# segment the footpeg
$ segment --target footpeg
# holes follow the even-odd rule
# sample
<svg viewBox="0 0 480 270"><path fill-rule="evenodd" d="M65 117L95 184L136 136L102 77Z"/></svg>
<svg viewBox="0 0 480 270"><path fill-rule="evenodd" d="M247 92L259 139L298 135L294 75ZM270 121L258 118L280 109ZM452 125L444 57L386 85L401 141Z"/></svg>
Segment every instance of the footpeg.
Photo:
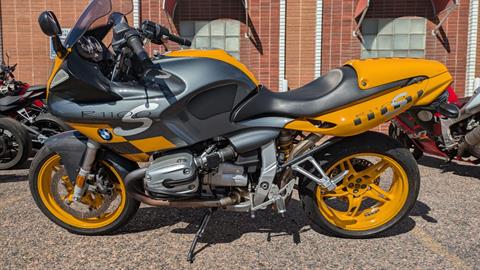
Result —
<svg viewBox="0 0 480 270"><path fill-rule="evenodd" d="M286 212L286 204L285 202L292 193L295 185L296 180L292 180L285 185L285 186L280 189L274 184L270 190L268 196L269 200L262 203L262 204L255 206L252 205L250 211L251 215L254 216L254 212L261 209L264 209L270 205L275 204L277 211L280 215L284 216Z"/></svg>
<svg viewBox="0 0 480 270"><path fill-rule="evenodd" d="M337 184L343 180L343 178L350 172L347 170L343 171L332 178L328 177L324 171L318 163L313 157L310 156L292 165L292 170L293 170L303 175L329 191L334 190L337 186ZM312 164L316 171L320 173L321 178L316 176L302 167L301 166L304 162L309 162Z"/></svg>

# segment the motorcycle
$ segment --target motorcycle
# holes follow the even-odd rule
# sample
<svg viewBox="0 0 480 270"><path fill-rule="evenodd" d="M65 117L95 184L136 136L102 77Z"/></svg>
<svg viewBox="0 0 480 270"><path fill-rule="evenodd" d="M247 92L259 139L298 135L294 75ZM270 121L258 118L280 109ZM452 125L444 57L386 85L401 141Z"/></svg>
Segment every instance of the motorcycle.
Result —
<svg viewBox="0 0 480 270"><path fill-rule="evenodd" d="M214 211L218 209L250 213L253 218L256 211L269 208L285 215L294 187L298 188L305 213L314 225L338 236L354 238L372 237L390 228L406 217L417 199L420 183L418 166L410 152L393 139L384 134L368 131L415 105L429 104L445 91L453 80L446 67L439 62L415 59L387 59L353 60L298 89L281 93L272 91L261 85L247 67L222 50L183 50L169 52L151 59L144 48L144 40L161 45L167 40L189 47L191 42L170 32L167 28L147 20L137 29L129 25L126 16L131 10L131 3L92 0L62 44L59 38L62 29L52 11L44 11L38 19L43 33L52 38L57 57L48 84L48 106L51 113L65 121L73 130L49 138L32 163L29 175L30 189L37 206L51 221L73 233L91 235L110 233L126 224L133 216L141 203L160 207L207 208L187 257L192 262L197 241L202 235ZM107 36L112 38L110 49L102 42Z"/></svg>
<svg viewBox="0 0 480 270"><path fill-rule="evenodd" d="M423 106L415 107L399 115L393 119L389 127L389 135L398 140L406 147L410 149L417 160L425 153L439 157L444 158L447 163L455 160L479 164L480 160L480 94L477 90L473 97L458 98L453 88L449 87L447 91L429 106Z"/></svg>
<svg viewBox="0 0 480 270"><path fill-rule="evenodd" d="M0 116L1 127L0 142L0 169L9 169L23 164L27 158L31 156L32 149L40 149L43 143L48 137L68 129L68 127L58 118L48 113L46 106L44 103L46 96L46 86L31 86L15 79L14 72L17 65L11 65L3 63L0 66ZM8 118L15 120L11 122ZM9 58L8 54L5 55Z"/></svg>

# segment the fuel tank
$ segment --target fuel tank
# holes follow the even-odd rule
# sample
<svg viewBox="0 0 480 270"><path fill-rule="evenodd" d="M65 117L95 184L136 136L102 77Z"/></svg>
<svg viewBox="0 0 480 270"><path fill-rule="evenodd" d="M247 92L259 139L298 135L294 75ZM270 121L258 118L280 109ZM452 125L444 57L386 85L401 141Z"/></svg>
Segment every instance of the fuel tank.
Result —
<svg viewBox="0 0 480 270"><path fill-rule="evenodd" d="M220 50L186 50L167 54L154 61L156 71L141 83L135 82L112 82L99 71L101 67L83 59L74 52L67 58L59 72L64 77L61 82L51 87L48 102L49 109L53 114L62 118L66 123L86 136L109 147L133 160L139 161L146 160L151 153L190 145L218 136L247 128L230 121L231 111L253 91L257 90L258 82L248 69L231 56Z"/></svg>

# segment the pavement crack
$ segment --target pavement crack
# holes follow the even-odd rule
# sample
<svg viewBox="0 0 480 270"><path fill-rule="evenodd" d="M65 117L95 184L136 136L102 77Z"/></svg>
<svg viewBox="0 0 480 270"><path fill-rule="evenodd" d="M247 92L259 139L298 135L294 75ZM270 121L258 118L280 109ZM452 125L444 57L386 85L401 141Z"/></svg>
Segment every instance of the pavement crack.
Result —
<svg viewBox="0 0 480 270"><path fill-rule="evenodd" d="M412 231L415 238L424 246L433 252L441 256L449 261L454 265L456 269L474 269L466 263L466 262L456 255L451 252L432 237L424 230L417 225Z"/></svg>

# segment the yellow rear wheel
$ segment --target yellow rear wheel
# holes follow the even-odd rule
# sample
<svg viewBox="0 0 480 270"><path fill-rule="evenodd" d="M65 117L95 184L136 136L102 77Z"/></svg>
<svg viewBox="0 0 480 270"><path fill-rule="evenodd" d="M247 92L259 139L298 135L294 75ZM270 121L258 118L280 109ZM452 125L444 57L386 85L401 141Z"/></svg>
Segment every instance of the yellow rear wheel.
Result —
<svg viewBox="0 0 480 270"><path fill-rule="evenodd" d="M317 186L316 191L316 195L317 205L321 213L331 224L346 230L368 230L380 227L395 217L402 208L408 196L408 180L405 172L398 162L387 156L376 153L358 153L346 157L338 161L326 171L328 175L332 177L340 172L344 170L350 170L348 174L338 186L335 190L331 191L326 190Z"/></svg>
<svg viewBox="0 0 480 270"><path fill-rule="evenodd" d="M110 232L125 224L131 218L138 208L139 204L128 196L120 174L107 161L101 161L96 164L95 168L97 175L96 179L92 180L90 187L79 202L73 201L73 194L74 184L69 178L58 154L51 152L46 148L42 148L32 164L30 176L30 185L32 194L37 204L44 214L57 224L75 233L84 234L98 234ZM101 180L104 190L100 190L96 182Z"/></svg>
<svg viewBox="0 0 480 270"><path fill-rule="evenodd" d="M301 179L300 190L306 213L314 224L336 235L344 237L360 238L372 236L386 230L406 217L413 206L418 195L420 180L417 163L409 151L387 136L373 132L370 132L346 139L336 144L326 151L316 155L315 159L325 161L324 169L330 178L348 169L348 173L333 191L329 191L306 179Z"/></svg>

